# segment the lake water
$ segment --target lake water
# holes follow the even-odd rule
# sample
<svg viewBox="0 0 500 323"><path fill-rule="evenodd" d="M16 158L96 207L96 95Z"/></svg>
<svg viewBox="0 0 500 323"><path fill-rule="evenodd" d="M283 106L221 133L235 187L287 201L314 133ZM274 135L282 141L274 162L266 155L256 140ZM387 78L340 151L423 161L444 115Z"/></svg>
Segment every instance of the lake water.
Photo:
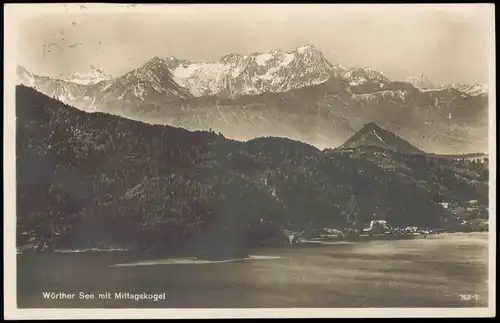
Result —
<svg viewBox="0 0 500 323"><path fill-rule="evenodd" d="M195 308L311 307L488 307L488 233L458 233L441 235L427 239L391 241L368 241L364 242L322 245L314 244L281 249L266 249L253 252L251 260L231 262L195 262L185 259L164 259L150 260L132 259L130 255L116 252L47 254L18 254L18 307L23 308L36 307L87 308L146 307L167 308ZM155 293L166 296L164 300L124 300L114 299L114 292ZM75 300L52 300L43 298L42 292L76 293ZM78 300L80 292L95 296L96 299ZM111 293L111 299L97 299L100 294ZM460 295L478 295L468 300L462 300Z"/></svg>

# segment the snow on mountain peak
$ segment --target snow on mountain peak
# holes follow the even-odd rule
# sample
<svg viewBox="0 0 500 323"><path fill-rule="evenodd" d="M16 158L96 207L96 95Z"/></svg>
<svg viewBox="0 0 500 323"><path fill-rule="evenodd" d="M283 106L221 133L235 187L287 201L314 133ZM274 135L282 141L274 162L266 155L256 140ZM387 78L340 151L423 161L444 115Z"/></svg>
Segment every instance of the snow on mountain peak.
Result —
<svg viewBox="0 0 500 323"><path fill-rule="evenodd" d="M459 83L447 84L435 84L428 79L422 72L417 76L411 77L407 79L407 82L424 91L432 90L454 89L461 92L466 93L470 95L479 95L487 93L488 89L487 85L473 84L463 84Z"/></svg>
<svg viewBox="0 0 500 323"><path fill-rule="evenodd" d="M303 45L297 48L296 51L300 53L303 53L310 50L316 50L316 49L313 45L309 44L304 44L306 45Z"/></svg>
<svg viewBox="0 0 500 323"><path fill-rule="evenodd" d="M225 64L239 63L242 59L247 58L238 54L232 53L227 55L226 55L219 60L220 63Z"/></svg>
<svg viewBox="0 0 500 323"><path fill-rule="evenodd" d="M32 73L22 66L18 65L17 68L17 80L18 84L23 84L27 86L33 87L35 84L35 79Z"/></svg>
<svg viewBox="0 0 500 323"><path fill-rule="evenodd" d="M484 84L469 84L453 83L455 84L450 84L443 86L449 88L453 88L460 91L468 94L474 96L488 93L488 85Z"/></svg>
<svg viewBox="0 0 500 323"><path fill-rule="evenodd" d="M255 59L257 63L259 66L263 66L265 65L267 61L271 60L274 56L271 54L267 53L263 53L256 56L255 55Z"/></svg>
<svg viewBox="0 0 500 323"><path fill-rule="evenodd" d="M97 84L99 82L112 79L112 76L102 71L101 69L91 66L92 70L86 73L76 73L67 78L67 81L74 83L85 85Z"/></svg>
<svg viewBox="0 0 500 323"><path fill-rule="evenodd" d="M180 85L188 89L194 96L217 95L232 97L249 94L259 94L265 92L279 92L317 84L327 81L334 68L313 45L305 45L288 53L277 49L266 52L255 52L245 56L238 54L229 54L212 63L195 63L187 62L181 65L175 64L167 64L175 81Z"/></svg>
<svg viewBox="0 0 500 323"><path fill-rule="evenodd" d="M391 81L382 73L372 68L366 68L358 67L356 68L352 68L347 70L343 75L344 78L348 80L349 84L352 86L359 86L364 84L368 82L387 83Z"/></svg>
<svg viewBox="0 0 500 323"><path fill-rule="evenodd" d="M407 79L407 82L412 84L413 85L417 88L424 89L433 89L437 87L434 83L429 80L423 73L419 73L419 75L417 76L411 77Z"/></svg>

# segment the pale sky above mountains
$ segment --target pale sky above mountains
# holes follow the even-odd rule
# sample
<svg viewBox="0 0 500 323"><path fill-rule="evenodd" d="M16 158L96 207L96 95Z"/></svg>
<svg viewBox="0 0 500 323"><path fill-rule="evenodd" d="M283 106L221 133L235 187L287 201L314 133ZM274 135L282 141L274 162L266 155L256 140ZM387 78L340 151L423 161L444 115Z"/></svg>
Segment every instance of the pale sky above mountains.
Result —
<svg viewBox="0 0 500 323"><path fill-rule="evenodd" d="M171 56L192 61L208 62L217 60L228 53L250 54L254 52L265 52L275 49L290 51L304 44L313 44L333 63L339 62L345 67L373 67L394 80L403 80L423 72L433 83L488 83L488 65L492 42L490 31L494 26L483 6L469 5L441 7L404 5L356 5L188 5L166 6L138 5L134 7L123 7L121 12L111 13L106 9L85 4L85 8L75 9L61 8L50 15L38 12L23 20L18 37L18 63L36 74L64 78L74 73L88 71L91 65L98 67L114 76L119 76L141 65L154 56L167 57Z"/></svg>

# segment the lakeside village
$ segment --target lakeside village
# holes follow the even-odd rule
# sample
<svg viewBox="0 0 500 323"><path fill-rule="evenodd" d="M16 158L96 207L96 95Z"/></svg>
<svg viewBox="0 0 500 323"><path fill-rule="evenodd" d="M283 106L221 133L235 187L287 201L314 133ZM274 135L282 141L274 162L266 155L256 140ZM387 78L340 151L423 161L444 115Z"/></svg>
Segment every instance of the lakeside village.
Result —
<svg viewBox="0 0 500 323"><path fill-rule="evenodd" d="M458 232L483 232L488 231L488 215L487 208L479 206L477 200L472 200L459 205L446 202L441 203L442 207L450 211L450 216L443 220L443 226L440 228L420 228L416 226L410 226L402 228L398 227L393 227L379 214L374 214L374 218L380 218L371 221L367 226L360 225L361 227L354 225L347 228L327 228L296 232L284 229L288 244L309 243L317 243L329 241L352 241L375 240L399 240L421 238L447 232L451 233Z"/></svg>
<svg viewBox="0 0 500 323"><path fill-rule="evenodd" d="M321 243L335 241L395 240L404 240L431 237L441 233L468 232L483 232L488 231L488 209L476 200L472 200L465 202L456 203L448 202L441 202L442 207L448 210L448 215L443 218L438 228L420 228L416 226L400 227L393 227L382 214L373 214L373 219L368 223L357 222L357 207L352 205L346 213L348 226L343 228L313 228L297 232L283 228L280 235L264 240L259 244L281 246L302 244ZM17 247L17 254L28 252L47 251L53 250L47 241L37 241L32 232L23 232L22 235L32 234L27 244ZM222 251L220 246L214 250L208 251L200 250L195 251L197 258L218 258L227 256L227 252ZM98 251L130 251L120 246L94 247L89 246L88 248L67 250L63 252ZM233 251L228 253L233 255Z"/></svg>

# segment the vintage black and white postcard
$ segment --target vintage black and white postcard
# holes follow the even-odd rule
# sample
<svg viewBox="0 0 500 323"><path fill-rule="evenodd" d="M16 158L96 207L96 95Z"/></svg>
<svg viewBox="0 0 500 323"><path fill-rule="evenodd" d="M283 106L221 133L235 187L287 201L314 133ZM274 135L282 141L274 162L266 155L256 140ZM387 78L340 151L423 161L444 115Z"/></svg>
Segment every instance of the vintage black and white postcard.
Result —
<svg viewBox="0 0 500 323"><path fill-rule="evenodd" d="M4 196L5 318L339 317L495 316L495 189L496 163L494 5L485 4L447 5L238 4L188 5L146 4L12 4L5 6Z"/></svg>

